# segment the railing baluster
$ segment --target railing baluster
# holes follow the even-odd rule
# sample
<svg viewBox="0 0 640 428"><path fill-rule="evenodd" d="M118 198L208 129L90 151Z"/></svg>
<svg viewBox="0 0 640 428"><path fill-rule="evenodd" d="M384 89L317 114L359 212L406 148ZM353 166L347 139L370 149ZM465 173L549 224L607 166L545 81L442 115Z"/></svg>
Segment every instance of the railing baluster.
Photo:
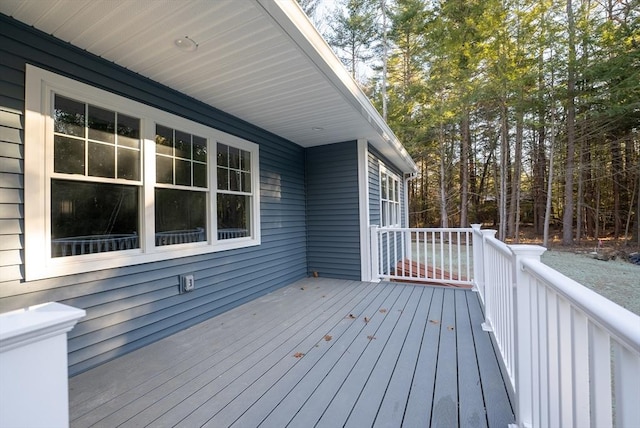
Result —
<svg viewBox="0 0 640 428"><path fill-rule="evenodd" d="M583 374L589 373L588 358L589 353L588 338L588 321L586 316L572 308L571 311L571 318L572 336L571 341L573 348L571 353L573 401L574 401L573 412L573 425L577 427L584 427L588 426L590 421L589 384L588 377Z"/></svg>
<svg viewBox="0 0 640 428"><path fill-rule="evenodd" d="M615 427L630 427L638 424L640 420L640 358L624 346L616 341L613 342L614 363L615 408Z"/></svg>
<svg viewBox="0 0 640 428"><path fill-rule="evenodd" d="M590 418L591 426L599 428L611 428L613 419L612 416L612 393L611 370L611 349L610 336L599 326L589 321L588 329L589 339L589 389L590 403L599 403L591 407Z"/></svg>

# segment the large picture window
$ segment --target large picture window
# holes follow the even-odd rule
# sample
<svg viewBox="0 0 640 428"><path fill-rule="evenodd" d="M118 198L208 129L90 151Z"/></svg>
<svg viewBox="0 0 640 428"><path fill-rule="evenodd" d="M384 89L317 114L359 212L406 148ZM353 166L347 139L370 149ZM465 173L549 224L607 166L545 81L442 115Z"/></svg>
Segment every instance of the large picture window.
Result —
<svg viewBox="0 0 640 428"><path fill-rule="evenodd" d="M380 184L381 218L382 227L400 227L401 223L400 204L400 180L398 176L390 172L385 168L381 166L380 173Z"/></svg>
<svg viewBox="0 0 640 428"><path fill-rule="evenodd" d="M25 233L26 276L28 280L148 262L260 244L258 145L206 126L34 67L27 65L25 148Z"/></svg>

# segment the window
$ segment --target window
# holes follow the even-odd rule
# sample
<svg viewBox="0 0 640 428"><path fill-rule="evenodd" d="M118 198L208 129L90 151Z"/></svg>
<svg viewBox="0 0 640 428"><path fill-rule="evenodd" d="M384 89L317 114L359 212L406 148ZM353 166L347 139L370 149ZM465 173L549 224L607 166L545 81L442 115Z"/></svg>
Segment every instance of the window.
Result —
<svg viewBox="0 0 640 428"><path fill-rule="evenodd" d="M247 236L250 222L251 180L251 153L225 144L217 143L217 210L218 232L220 239L228 239Z"/></svg>
<svg viewBox="0 0 640 428"><path fill-rule="evenodd" d="M53 119L53 170L50 183L51 205L51 257L64 257L94 253L139 248L139 197L141 146L140 137L140 119L54 94Z"/></svg>
<svg viewBox="0 0 640 428"><path fill-rule="evenodd" d="M256 144L171 114L31 66L27 66L25 146L25 263L28 280L136 264L260 244L258 148Z"/></svg>
<svg viewBox="0 0 640 428"><path fill-rule="evenodd" d="M154 194L155 210L155 246L182 244L206 240L207 222L207 192L208 188L207 169L207 142L205 138L182 131L156 124L155 138L156 160L156 185Z"/></svg>
<svg viewBox="0 0 640 428"><path fill-rule="evenodd" d="M381 214L381 219L382 227L399 227L401 223L400 206L400 184L399 186L400 181L398 176L390 172L381 165L380 168Z"/></svg>

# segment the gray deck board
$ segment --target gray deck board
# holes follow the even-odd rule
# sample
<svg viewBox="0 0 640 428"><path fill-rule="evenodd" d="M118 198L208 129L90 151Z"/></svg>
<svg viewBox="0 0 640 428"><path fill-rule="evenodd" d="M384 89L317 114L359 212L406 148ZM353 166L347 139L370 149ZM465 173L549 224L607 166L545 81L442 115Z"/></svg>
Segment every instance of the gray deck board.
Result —
<svg viewBox="0 0 640 428"><path fill-rule="evenodd" d="M70 379L71 427L151 426L212 427L324 427L347 426L358 427L477 426L502 427L514 420L506 389L489 336L481 329L482 311L475 292L398 283L377 284L316 278L310 278L276 291L177 334Z"/></svg>
<svg viewBox="0 0 640 428"><path fill-rule="evenodd" d="M505 385L495 351L487 333L483 331L481 325L484 320L480 303L477 298L469 299L469 311L473 333L475 341L475 349L478 356L478 364L484 399L485 403L491 403L486 407L488 426L492 427L497 426L505 426L513 422L514 418L511 404L508 395L505 397Z"/></svg>
<svg viewBox="0 0 640 428"><path fill-rule="evenodd" d="M428 319L425 315L429 313L429 309L434 299L434 293L437 289L433 287L424 287L420 302L412 321L410 328L385 393L382 403L375 417L374 426L381 427L396 427L401 425L404 417L418 358ZM356 415L348 420L348 425L357 426ZM359 419L366 422L374 415L367 415L367 420Z"/></svg>
<svg viewBox="0 0 640 428"><path fill-rule="evenodd" d="M451 310L455 305L455 291L445 293L443 301L443 310L440 322L440 343L438 351L436 377L431 420L431 425L441 427L451 427L458 426L458 380L457 353L456 340L457 332L455 320L455 311Z"/></svg>
<svg viewBox="0 0 640 428"><path fill-rule="evenodd" d="M410 394L407 401L403 424L409 427L426 427L430 424L437 364L437 359L440 337L440 332L443 298L445 293L445 289L435 289L434 297L427 316L427 321L413 377Z"/></svg>
<svg viewBox="0 0 640 428"><path fill-rule="evenodd" d="M469 294L460 290L455 292L457 343L459 406L459 419L461 427L487 427L486 414L481 386L471 322L468 307L468 300ZM471 294L472 299L477 297Z"/></svg>

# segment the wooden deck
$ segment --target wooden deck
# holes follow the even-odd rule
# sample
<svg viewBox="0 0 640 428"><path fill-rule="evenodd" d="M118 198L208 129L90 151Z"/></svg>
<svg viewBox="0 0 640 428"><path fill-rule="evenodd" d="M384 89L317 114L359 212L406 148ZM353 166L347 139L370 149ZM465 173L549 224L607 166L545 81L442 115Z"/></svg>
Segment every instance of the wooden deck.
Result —
<svg viewBox="0 0 640 428"><path fill-rule="evenodd" d="M340 427L429 427L505 427L514 421L512 409L490 338L481 328L482 314L476 293L467 290L396 283L368 283L310 278L276 291L198 325L70 379L70 418L72 427L100 426L209 427Z"/></svg>

